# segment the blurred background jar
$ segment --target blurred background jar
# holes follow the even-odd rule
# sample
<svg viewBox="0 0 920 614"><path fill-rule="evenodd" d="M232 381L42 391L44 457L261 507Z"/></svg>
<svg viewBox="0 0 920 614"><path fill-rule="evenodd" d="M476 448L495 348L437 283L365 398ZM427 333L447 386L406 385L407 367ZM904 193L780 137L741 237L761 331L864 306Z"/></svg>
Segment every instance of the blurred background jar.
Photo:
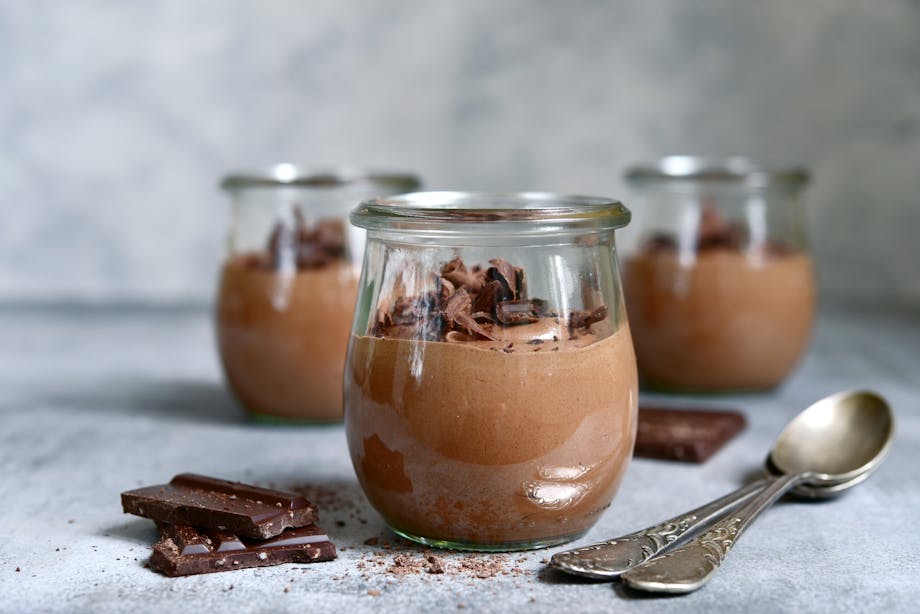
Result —
<svg viewBox="0 0 920 614"><path fill-rule="evenodd" d="M420 184L414 176L401 174L376 174L353 171L307 173L292 164L279 164L263 172L230 174L221 181L221 188L229 194L232 211L227 257L222 267L216 307L217 342L226 380L237 399L254 418L294 421L335 421L342 417L342 371L357 289L364 239L363 230L349 226L347 212L363 199L414 190Z"/></svg>
<svg viewBox="0 0 920 614"><path fill-rule="evenodd" d="M350 216L369 233L345 376L345 427L354 468L369 501L399 535L430 545L471 550L513 550L548 546L574 539L591 527L612 500L631 457L636 431L638 381L616 261L614 231L629 222L629 211L610 199L539 193L513 194L427 192L365 202Z"/></svg>
<svg viewBox="0 0 920 614"><path fill-rule="evenodd" d="M774 388L791 372L808 345L817 303L812 261L807 246L801 193L809 178L805 169L768 167L744 158L710 159L687 156L669 156L655 163L633 167L625 175L632 190L633 240L624 263L624 290L643 386L679 392L725 392L758 391Z"/></svg>

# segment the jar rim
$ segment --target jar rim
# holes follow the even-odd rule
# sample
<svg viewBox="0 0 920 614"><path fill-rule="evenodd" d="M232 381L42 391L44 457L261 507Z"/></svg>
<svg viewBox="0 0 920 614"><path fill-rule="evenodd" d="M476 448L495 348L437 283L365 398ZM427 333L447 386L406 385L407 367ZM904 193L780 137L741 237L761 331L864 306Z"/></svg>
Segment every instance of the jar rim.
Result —
<svg viewBox="0 0 920 614"><path fill-rule="evenodd" d="M744 156L712 157L689 155L670 155L649 163L645 163L632 166L624 174L626 181L634 184L673 181L687 181L742 184L752 187L786 186L795 188L804 186L810 180L810 174L805 167L797 165L784 166L768 164Z"/></svg>
<svg viewBox="0 0 920 614"><path fill-rule="evenodd" d="M407 193L383 198L375 198L363 201L349 214L352 224L370 230L392 228L425 230L442 224L459 231L463 225L475 225L470 232L482 232L488 226L493 231L511 232L510 225L517 225L513 234L537 234L578 229L608 230L623 227L629 223L632 213L620 202L612 198L545 192L424 191ZM521 223L527 223L527 229L521 228Z"/></svg>
<svg viewBox="0 0 920 614"><path fill-rule="evenodd" d="M334 188L360 184L381 185L397 192L404 192L416 189L421 185L419 179L414 175L407 173L374 172L357 168L345 167L326 169L309 169L290 163L280 163L261 169L234 171L224 176L218 185L224 190L231 190L255 187L295 187Z"/></svg>

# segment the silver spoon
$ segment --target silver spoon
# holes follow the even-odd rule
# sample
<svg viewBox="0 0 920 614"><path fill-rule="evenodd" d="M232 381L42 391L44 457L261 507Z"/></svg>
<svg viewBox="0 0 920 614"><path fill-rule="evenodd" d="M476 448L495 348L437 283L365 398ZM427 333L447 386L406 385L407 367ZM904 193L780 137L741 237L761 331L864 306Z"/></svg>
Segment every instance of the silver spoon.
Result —
<svg viewBox="0 0 920 614"><path fill-rule="evenodd" d="M814 494L822 488L828 489L826 494L842 492L866 479L881 464L893 439L894 422L892 413L885 399L871 392L851 392L836 394L818 401L793 419L779 435L767 463L781 474L769 478L769 484L737 513L730 513L702 535L623 574L622 580L632 588L651 592L686 593L700 588L711 578L742 533L764 510L788 491L806 483Z"/></svg>
<svg viewBox="0 0 920 614"><path fill-rule="evenodd" d="M700 507L634 533L599 543L555 554L550 561L552 566L568 573L599 579L610 579L615 578L677 544L685 537L707 526L717 519L748 501L758 494L773 481L766 477ZM803 483L794 487L793 494L807 498L822 498L836 495L867 477L871 471L867 472L841 484L812 485ZM768 475L779 475L784 472L775 467L770 452L765 463ZM819 402L842 400L864 393L842 393ZM781 442L777 441L773 447L778 448Z"/></svg>

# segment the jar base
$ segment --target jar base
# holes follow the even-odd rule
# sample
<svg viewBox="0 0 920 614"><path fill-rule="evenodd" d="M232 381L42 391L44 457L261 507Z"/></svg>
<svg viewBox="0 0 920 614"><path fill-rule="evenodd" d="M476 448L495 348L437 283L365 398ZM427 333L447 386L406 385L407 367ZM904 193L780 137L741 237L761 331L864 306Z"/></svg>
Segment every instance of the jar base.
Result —
<svg viewBox="0 0 920 614"><path fill-rule="evenodd" d="M574 534L546 539L532 540L494 544L486 544L436 539L417 535L390 526L391 531L406 539L426 546L443 549L463 551L493 553L534 550L557 546L575 540L583 536L587 532L584 531Z"/></svg>
<svg viewBox="0 0 920 614"><path fill-rule="evenodd" d="M270 414L256 412L246 409L245 413L249 421L259 425L272 426L280 426L305 427L316 426L320 427L340 425L344 422L342 418L330 419L321 419L301 417L278 416Z"/></svg>
<svg viewBox="0 0 920 614"><path fill-rule="evenodd" d="M640 379L640 392L654 394L668 395L703 396L755 396L773 393L780 388L783 382L762 386L743 386L709 387L691 386L644 379Z"/></svg>

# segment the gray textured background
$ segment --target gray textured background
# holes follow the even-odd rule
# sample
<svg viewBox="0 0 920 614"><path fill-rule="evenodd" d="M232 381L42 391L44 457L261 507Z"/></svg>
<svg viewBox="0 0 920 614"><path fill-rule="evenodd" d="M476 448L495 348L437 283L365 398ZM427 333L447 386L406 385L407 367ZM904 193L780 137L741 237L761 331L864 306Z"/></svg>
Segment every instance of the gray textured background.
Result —
<svg viewBox="0 0 920 614"><path fill-rule="evenodd" d="M549 189L626 197L618 175L636 159L667 153L747 154L808 163L817 175L808 198L825 302L883 302L920 306L920 3L914 0L847 0L590 2L270 1L0 1L0 301L101 300L208 302L224 234L225 206L215 179L228 168L286 160L321 165L344 163L418 171L432 188Z"/></svg>

